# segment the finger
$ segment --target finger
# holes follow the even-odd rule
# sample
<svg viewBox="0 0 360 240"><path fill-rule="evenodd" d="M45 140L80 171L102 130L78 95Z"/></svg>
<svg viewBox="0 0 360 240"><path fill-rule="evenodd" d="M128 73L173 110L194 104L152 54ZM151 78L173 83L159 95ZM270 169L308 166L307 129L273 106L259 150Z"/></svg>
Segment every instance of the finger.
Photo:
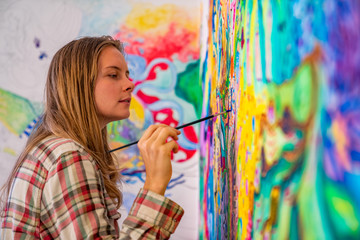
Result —
<svg viewBox="0 0 360 240"><path fill-rule="evenodd" d="M179 150L179 146L177 142L175 141L171 141L165 144L164 145L169 152L174 151L172 152L177 153Z"/></svg>
<svg viewBox="0 0 360 240"><path fill-rule="evenodd" d="M157 126L153 125L152 125L148 127L145 131L140 139L140 141L145 139L149 138L152 134L157 128Z"/></svg>
<svg viewBox="0 0 360 240"><path fill-rule="evenodd" d="M151 127L144 135L139 141L138 144L137 144L140 150L140 151L145 148L148 148L145 146L148 146L153 145L155 140L159 134L161 130L162 129L169 126L163 124L159 124L157 125L153 125L149 127Z"/></svg>
<svg viewBox="0 0 360 240"><path fill-rule="evenodd" d="M151 137L157 129L167 126L163 124L158 124L156 125L152 125L146 129L146 130L140 140L141 142L141 140L145 140Z"/></svg>
<svg viewBox="0 0 360 240"><path fill-rule="evenodd" d="M164 129L169 126L162 124L158 126L155 130L155 131L152 132L151 136L149 136L146 140L145 138L146 142L152 143L156 142L155 141L158 137L162 131Z"/></svg>
<svg viewBox="0 0 360 240"><path fill-rule="evenodd" d="M166 143L167 139L170 137L176 140L178 139L178 134L176 129L169 127L165 128L162 128L159 132L158 136L154 137L153 141L154 141L155 144L162 144Z"/></svg>
<svg viewBox="0 0 360 240"><path fill-rule="evenodd" d="M158 138L160 134L164 131L167 131L174 128L167 126L169 125L161 124L152 134L147 140L150 142L155 142ZM168 129L166 130L163 129Z"/></svg>

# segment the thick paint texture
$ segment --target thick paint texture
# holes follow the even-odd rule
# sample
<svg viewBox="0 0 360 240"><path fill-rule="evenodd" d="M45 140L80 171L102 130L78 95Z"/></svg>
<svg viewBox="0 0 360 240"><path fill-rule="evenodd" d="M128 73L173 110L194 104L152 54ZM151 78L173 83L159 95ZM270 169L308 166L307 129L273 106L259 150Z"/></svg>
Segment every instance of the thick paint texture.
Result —
<svg viewBox="0 0 360 240"><path fill-rule="evenodd" d="M215 0L206 8L208 37L202 44L207 48L202 61L204 93L203 116L231 109L231 113L202 124L201 145L201 221L200 239L357 239L360 235L360 147L360 2L355 0L336 1L332 0L261 1Z"/></svg>

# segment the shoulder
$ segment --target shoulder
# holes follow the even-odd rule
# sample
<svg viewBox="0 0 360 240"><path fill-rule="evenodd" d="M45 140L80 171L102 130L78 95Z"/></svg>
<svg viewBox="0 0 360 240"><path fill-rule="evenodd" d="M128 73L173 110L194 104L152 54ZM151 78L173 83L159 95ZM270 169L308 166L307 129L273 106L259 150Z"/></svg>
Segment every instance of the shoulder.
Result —
<svg viewBox="0 0 360 240"><path fill-rule="evenodd" d="M58 163L59 159L68 156L76 155L77 156L81 156L81 159L91 160L92 158L86 151L84 147L80 144L73 140L55 136L49 136L41 141L29 152L28 157L35 159L38 161L48 170Z"/></svg>

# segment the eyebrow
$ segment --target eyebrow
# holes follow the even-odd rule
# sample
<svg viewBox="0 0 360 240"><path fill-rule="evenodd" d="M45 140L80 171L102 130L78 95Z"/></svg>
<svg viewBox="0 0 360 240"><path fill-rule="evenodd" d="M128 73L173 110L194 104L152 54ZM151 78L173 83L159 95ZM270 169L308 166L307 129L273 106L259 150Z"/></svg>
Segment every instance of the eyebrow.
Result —
<svg viewBox="0 0 360 240"><path fill-rule="evenodd" d="M121 71L121 70L122 69L117 66L108 66L104 68L113 68L118 70ZM125 71L127 72L125 73L130 74L130 71L128 70Z"/></svg>

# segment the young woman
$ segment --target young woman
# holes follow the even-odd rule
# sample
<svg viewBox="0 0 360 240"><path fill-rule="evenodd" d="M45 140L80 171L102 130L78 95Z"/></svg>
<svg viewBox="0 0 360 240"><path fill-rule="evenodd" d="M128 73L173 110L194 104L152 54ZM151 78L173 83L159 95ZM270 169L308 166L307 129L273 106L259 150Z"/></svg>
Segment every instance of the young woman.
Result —
<svg viewBox="0 0 360 240"><path fill-rule="evenodd" d="M2 224L1 239L142 239L166 239L174 232L184 212L180 206L164 196L164 192L172 174L170 158L171 152L178 152L177 141L180 131L165 125L152 125L145 132L138 144L146 169L146 180L120 230L117 224L120 215L117 211L122 202L122 195L117 185L121 179L116 161L109 152L106 127L109 122L129 118L129 108L134 85L129 79L129 72L124 57L122 44L117 40L106 37L87 37L72 41L59 50L54 56L49 69L46 86L46 97L44 114L29 139L25 149L19 158L3 190L4 205L2 210ZM166 141L170 136L174 141Z"/></svg>

